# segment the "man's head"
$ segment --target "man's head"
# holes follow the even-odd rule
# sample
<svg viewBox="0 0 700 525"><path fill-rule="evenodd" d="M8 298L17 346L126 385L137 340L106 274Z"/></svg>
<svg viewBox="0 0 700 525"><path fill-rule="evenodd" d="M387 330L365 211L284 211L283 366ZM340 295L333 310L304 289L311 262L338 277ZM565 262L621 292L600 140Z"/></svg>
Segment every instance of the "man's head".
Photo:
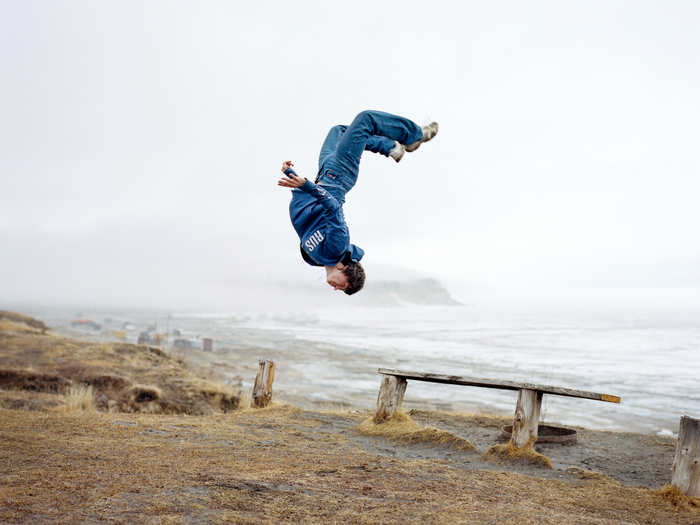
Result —
<svg viewBox="0 0 700 525"><path fill-rule="evenodd" d="M326 274L328 284L336 290L341 290L348 295L352 295L363 288L365 280L365 273L363 268L359 262L350 262L344 263L340 262L331 267L326 266Z"/></svg>

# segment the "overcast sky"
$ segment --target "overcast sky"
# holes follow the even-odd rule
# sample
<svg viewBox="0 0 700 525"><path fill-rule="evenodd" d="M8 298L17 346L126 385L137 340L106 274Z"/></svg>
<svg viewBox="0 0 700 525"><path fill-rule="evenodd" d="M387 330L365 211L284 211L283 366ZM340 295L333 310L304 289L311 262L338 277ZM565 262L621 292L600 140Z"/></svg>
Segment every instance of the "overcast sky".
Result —
<svg viewBox="0 0 700 525"><path fill-rule="evenodd" d="M382 109L422 122L439 121L438 138L396 163L379 155L365 154L357 187L349 195L345 210L353 242L364 248L368 278L422 274L476 286L523 287L700 287L700 173L698 155L700 140L700 5L696 2L256 2L0 1L0 301L112 301L125 304L155 297L182 304L190 293L203 305L209 296L224 300L242 283L288 281L324 285L320 271L303 265L288 214L289 192L275 186L281 160L294 159L300 174L314 178L319 148L330 126L348 122L362 109Z"/></svg>

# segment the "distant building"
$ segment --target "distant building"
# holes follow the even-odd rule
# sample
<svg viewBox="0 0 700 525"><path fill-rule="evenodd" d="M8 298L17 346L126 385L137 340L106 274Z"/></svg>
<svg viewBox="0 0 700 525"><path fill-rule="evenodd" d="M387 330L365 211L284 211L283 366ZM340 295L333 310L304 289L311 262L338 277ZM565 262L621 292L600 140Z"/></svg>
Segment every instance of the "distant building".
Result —
<svg viewBox="0 0 700 525"><path fill-rule="evenodd" d="M197 342L189 339L175 339L173 343L174 346L179 349L195 349L198 347Z"/></svg>

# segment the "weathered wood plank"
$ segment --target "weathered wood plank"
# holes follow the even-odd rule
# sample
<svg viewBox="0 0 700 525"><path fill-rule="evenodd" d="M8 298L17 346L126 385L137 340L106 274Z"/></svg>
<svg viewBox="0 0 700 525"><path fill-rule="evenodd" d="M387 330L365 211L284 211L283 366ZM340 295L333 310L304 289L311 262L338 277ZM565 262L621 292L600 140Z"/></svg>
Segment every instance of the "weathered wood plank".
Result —
<svg viewBox="0 0 700 525"><path fill-rule="evenodd" d="M692 497L700 497L700 419L696 419L686 416L682 416L680 422L679 436L678 438L672 470L672 478L671 483L678 488L686 495Z"/></svg>
<svg viewBox="0 0 700 525"><path fill-rule="evenodd" d="M459 376L404 371L380 368L377 373L389 376L401 377L407 379L439 383L512 390L532 390L544 393L563 396L589 399L617 403L621 401L621 397L613 395L547 385L541 385L530 383Z"/></svg>
<svg viewBox="0 0 700 525"><path fill-rule="evenodd" d="M512 433L511 441L516 448L522 448L529 445L533 445L537 439L541 405L543 393L540 391L525 389L520 389L513 420Z"/></svg>
<svg viewBox="0 0 700 525"><path fill-rule="evenodd" d="M378 424L390 418L399 410L402 403L406 388L407 382L404 378L393 376L383 376L377 400L377 407L374 419L374 422Z"/></svg>
<svg viewBox="0 0 700 525"><path fill-rule="evenodd" d="M274 369L275 365L273 361L265 360L261 360L259 363L259 369L256 376L252 394L251 407L256 408L264 408L269 404L272 398L272 385L274 378Z"/></svg>

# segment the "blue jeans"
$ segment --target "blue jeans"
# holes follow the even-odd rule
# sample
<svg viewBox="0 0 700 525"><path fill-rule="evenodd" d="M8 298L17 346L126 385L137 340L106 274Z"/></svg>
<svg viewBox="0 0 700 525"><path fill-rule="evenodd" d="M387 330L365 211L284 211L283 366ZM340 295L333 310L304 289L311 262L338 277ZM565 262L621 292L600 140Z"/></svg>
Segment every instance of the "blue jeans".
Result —
<svg viewBox="0 0 700 525"><path fill-rule="evenodd" d="M338 125L331 129L323 144L319 158L319 170L316 182L328 190L342 205L345 201L345 195L357 182L360 160L363 152L367 150L387 156L394 145L394 141L404 144L410 144L422 139L422 128L406 118L379 111L367 110L358 114L349 126Z"/></svg>

